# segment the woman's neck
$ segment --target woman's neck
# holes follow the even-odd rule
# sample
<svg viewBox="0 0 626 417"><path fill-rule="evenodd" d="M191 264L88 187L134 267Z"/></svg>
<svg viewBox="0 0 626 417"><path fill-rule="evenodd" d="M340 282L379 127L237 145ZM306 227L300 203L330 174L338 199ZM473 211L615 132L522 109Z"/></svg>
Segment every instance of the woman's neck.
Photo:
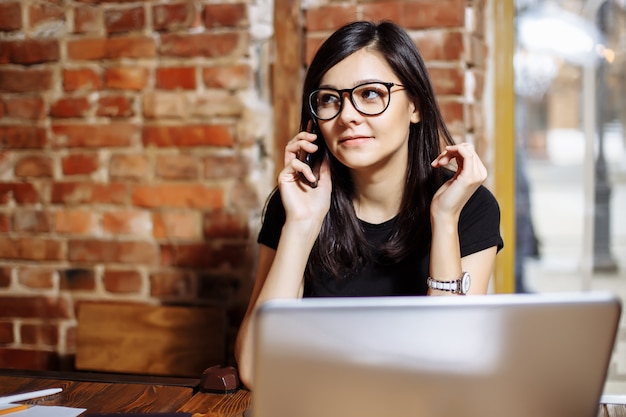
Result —
<svg viewBox="0 0 626 417"><path fill-rule="evenodd" d="M397 215L399 211L405 186L406 169L400 172L391 172L391 170L380 171L373 173L353 172L353 179L355 187L355 197L353 201L356 214L358 218L369 223L378 224L389 220Z"/></svg>

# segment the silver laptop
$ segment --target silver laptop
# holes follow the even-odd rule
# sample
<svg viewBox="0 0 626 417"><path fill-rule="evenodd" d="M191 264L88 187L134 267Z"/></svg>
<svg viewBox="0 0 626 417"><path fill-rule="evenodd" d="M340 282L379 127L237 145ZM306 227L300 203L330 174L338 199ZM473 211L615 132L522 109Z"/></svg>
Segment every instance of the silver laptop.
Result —
<svg viewBox="0 0 626 417"><path fill-rule="evenodd" d="M573 293L563 294L496 295L463 297L405 297L280 300L270 302L259 308L256 329L255 374L251 412L252 417L376 417L399 416L442 417L595 417L615 340L621 309L619 298L607 293Z"/></svg>

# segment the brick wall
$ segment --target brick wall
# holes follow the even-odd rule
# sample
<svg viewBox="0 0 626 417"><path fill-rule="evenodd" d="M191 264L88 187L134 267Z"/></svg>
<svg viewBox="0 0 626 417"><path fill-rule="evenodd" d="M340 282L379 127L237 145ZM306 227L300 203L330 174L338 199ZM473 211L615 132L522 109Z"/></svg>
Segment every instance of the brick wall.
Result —
<svg viewBox="0 0 626 417"><path fill-rule="evenodd" d="M272 155L273 142L289 138L271 138L271 121L269 79L271 51L267 37L272 33L267 4L208 0L5 0L0 2L0 366L36 369L71 368L76 338L76 309L81 301L97 299L151 303L204 304L223 306L230 313L232 339L250 289L260 208L273 182L273 157L280 163L283 155ZM392 19L408 28L426 59L447 121L456 139L474 142L482 154L487 148L482 119L485 58L483 0L418 0L376 2L354 1L308 2L301 9L307 62L321 40L340 24L357 19Z"/></svg>
<svg viewBox="0 0 626 417"><path fill-rule="evenodd" d="M75 350L77 305L84 300L103 299L149 303L220 305L229 311L234 331L247 298L252 270L254 227L270 180L259 178L259 143L266 140L268 104L259 97L263 41L254 37L246 2L93 0L69 1L12 0L0 2L0 367L70 368Z"/></svg>

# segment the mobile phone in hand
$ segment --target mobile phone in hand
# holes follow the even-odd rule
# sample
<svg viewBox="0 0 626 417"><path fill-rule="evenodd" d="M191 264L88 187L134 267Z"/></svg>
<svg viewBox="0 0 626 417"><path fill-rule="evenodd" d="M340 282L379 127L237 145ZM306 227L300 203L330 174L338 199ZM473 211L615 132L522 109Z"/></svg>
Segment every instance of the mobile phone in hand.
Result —
<svg viewBox="0 0 626 417"><path fill-rule="evenodd" d="M325 142L314 120L311 123L310 133L313 133L317 135L316 141L312 142L318 146L318 150L312 154L301 150L297 155L298 159L310 166L313 172L317 177L319 174L319 167L325 154ZM317 188L317 181L311 182L301 174L300 175L301 180L313 188Z"/></svg>

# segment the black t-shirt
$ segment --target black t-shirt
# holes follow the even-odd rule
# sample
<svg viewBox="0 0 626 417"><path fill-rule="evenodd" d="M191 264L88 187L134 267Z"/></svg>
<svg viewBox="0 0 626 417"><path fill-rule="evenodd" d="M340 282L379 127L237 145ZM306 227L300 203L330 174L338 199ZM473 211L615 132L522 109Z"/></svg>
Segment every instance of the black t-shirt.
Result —
<svg viewBox="0 0 626 417"><path fill-rule="evenodd" d="M421 256L409 257L395 264L383 264L372 262L365 265L349 278L338 279L319 272L310 280L305 281L304 297L326 297L426 295L428 287L426 283L429 273L430 252L426 252ZM461 213L458 226L461 257L495 246L500 250L504 245L499 231L500 213L497 201L487 188L481 186L466 204ZM257 241L273 249L277 248L285 218L285 213L279 192L275 192L270 198L266 209L262 227ZM379 224L361 223L366 239L375 247L386 241L391 235L397 218Z"/></svg>

